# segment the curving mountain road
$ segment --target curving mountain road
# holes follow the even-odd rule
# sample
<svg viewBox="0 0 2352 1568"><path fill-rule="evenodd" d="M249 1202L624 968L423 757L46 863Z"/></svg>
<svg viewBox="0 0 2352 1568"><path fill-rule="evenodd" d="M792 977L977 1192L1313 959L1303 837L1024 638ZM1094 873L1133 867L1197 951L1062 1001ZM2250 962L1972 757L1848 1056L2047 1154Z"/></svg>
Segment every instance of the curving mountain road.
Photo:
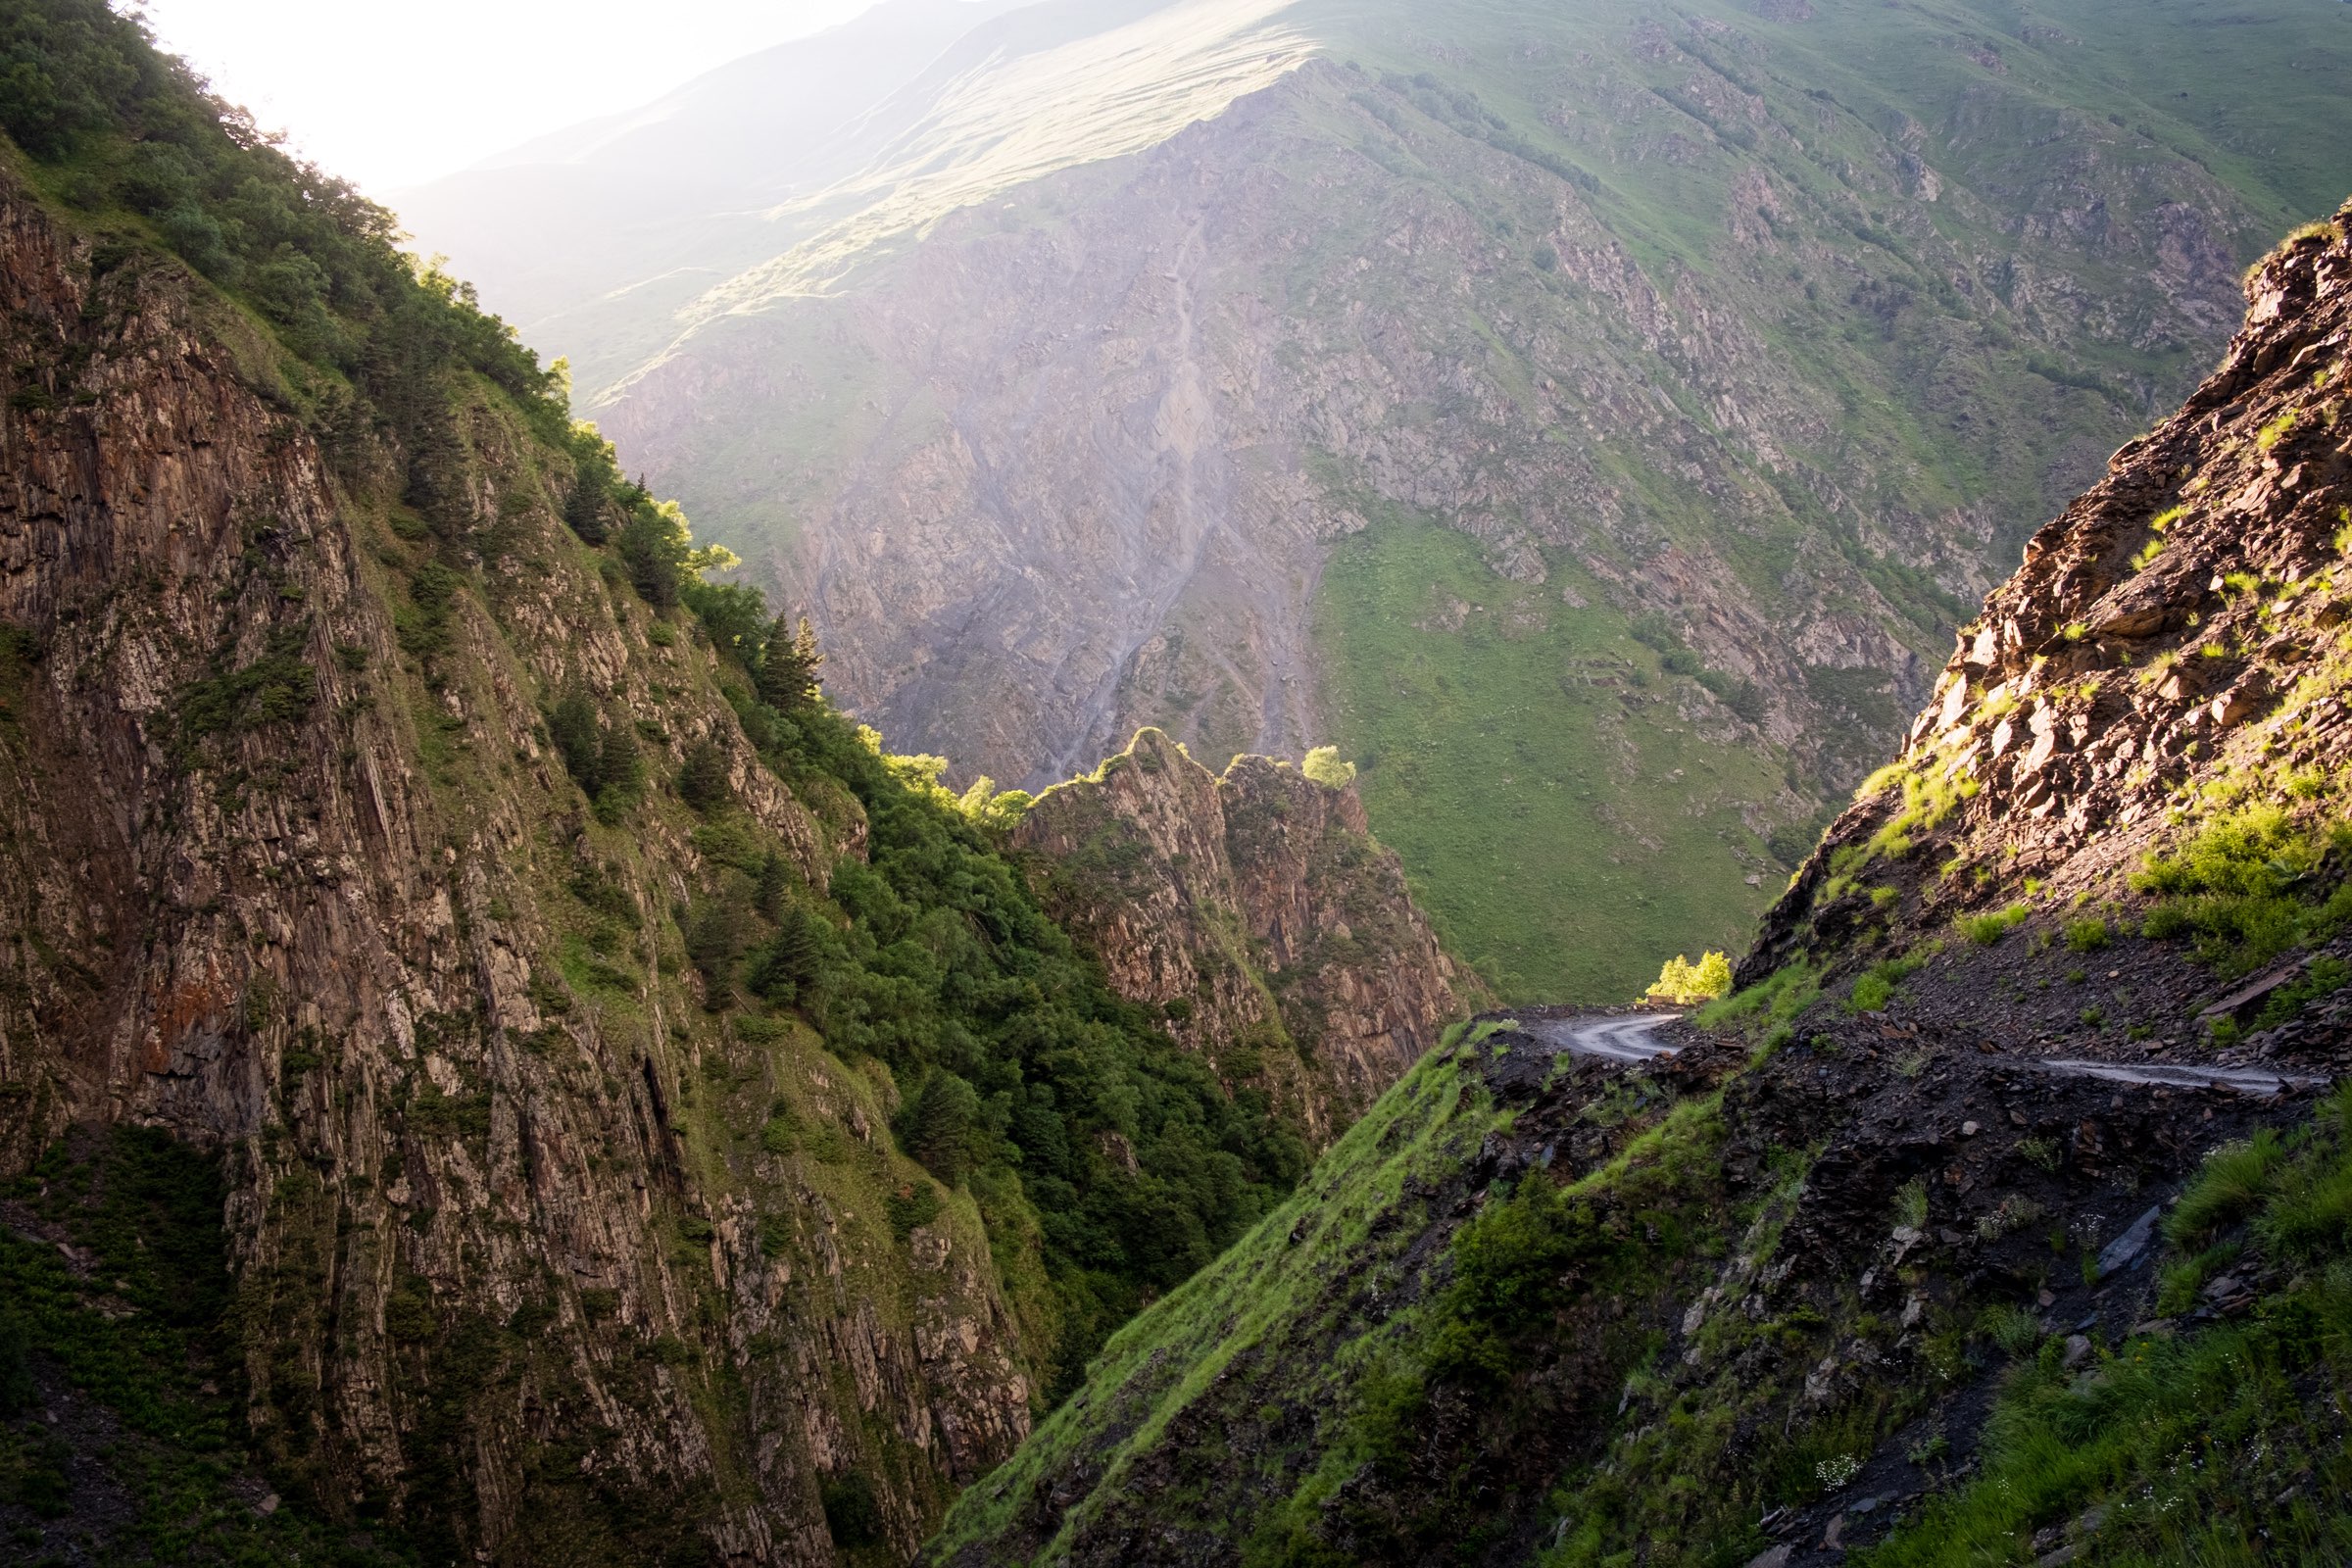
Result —
<svg viewBox="0 0 2352 1568"><path fill-rule="evenodd" d="M1656 1028L1683 1015L1679 1013L1646 1013L1596 1017L1539 1020L1525 1025L1526 1031L1540 1041L1571 1054L1633 1062L1673 1054L1678 1048L1654 1038Z"/></svg>
<svg viewBox="0 0 2352 1568"><path fill-rule="evenodd" d="M2025 1065L2062 1077L2082 1077L2135 1086L2197 1089L2226 1089L2264 1097L2275 1096L2290 1088L2323 1086L2326 1079L2257 1069L2156 1062L2125 1063L2077 1058L2017 1058ZM1679 1048L1656 1038L1657 1028L1682 1016L1678 1013L1640 1013L1535 1020L1522 1025L1526 1033L1556 1051L1631 1063L1673 1054Z"/></svg>
<svg viewBox="0 0 2352 1568"><path fill-rule="evenodd" d="M2030 1062L2058 1076L2084 1077L2130 1085L2182 1088L2226 1088L2262 1096L2274 1096L2291 1087L2318 1087L2328 1081L2323 1078L2279 1073L2257 1069L2214 1067L2156 1062L2132 1064L2081 1059L2049 1059Z"/></svg>

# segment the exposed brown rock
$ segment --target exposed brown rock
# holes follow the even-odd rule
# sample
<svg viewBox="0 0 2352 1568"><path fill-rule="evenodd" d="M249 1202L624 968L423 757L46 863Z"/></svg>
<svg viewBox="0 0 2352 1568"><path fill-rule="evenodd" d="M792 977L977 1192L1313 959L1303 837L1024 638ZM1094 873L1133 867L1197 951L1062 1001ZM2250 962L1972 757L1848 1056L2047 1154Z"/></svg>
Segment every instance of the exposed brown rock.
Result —
<svg viewBox="0 0 2352 1568"><path fill-rule="evenodd" d="M2280 781L2293 768L2334 768L2352 750L2341 627L2352 583L2352 420L2346 417L2352 333L2352 209L2299 233L2247 273L2248 318L2219 367L2176 416L2114 454L2107 475L2030 541L2020 570L1993 593L1959 642L1898 762L1899 774L1975 791L1908 837L1902 863L1871 874L1917 886L1921 898L1901 918L1926 924L1982 900L2014 898L2019 877L2037 876L2054 899L2115 894L2170 830L2170 808L2224 778ZM1904 809L1901 788L1867 793L1843 813L1770 914L1739 976L1749 984L1795 953L1838 946L1853 914L1835 910L1872 837Z"/></svg>
<svg viewBox="0 0 2352 1568"><path fill-rule="evenodd" d="M1030 1428L1032 1374L983 1234L949 1212L894 1250L796 1154L688 1160L687 1123L786 1098L888 1167L885 1087L823 1067L818 1053L739 1040L706 1019L662 929L701 862L673 817L648 812L632 845L597 847L538 724L544 696L581 683L625 723L643 722L657 771L706 737L726 749L737 798L816 883L863 839L854 801L811 812L756 763L712 679L713 655L607 587L553 510L570 466L491 403L459 396L464 492L503 543L466 559L434 682L414 678L393 620L416 563L369 435L330 454L296 416L271 347L173 262L101 256L0 172L0 1174L17 1175L70 1122L139 1120L226 1156L228 1233L243 1298L252 1431L274 1465L331 1513L364 1495L452 1509L457 1540L480 1559L530 1554L524 1535L574 1530L591 1495L669 1539L700 1531L730 1563L832 1564L819 1483L852 1467L871 1476L890 1544L911 1551L949 1493L1009 1451ZM615 959L645 973L641 994L610 1003L568 991L559 959L577 874L605 875L637 923ZM210 683L276 660L283 677L275 707L208 725L197 701ZM452 1370L431 1348L469 1325L490 1336L489 1380ZM429 1460L466 1494L419 1498L411 1480ZM430 1452L433 1411L453 1409L462 1452Z"/></svg>
<svg viewBox="0 0 2352 1568"><path fill-rule="evenodd" d="M1395 856L1373 840L1353 787L1330 788L1265 757L1238 756L1219 778L1158 729L1147 728L1096 774L1047 791L1015 829L1014 845L1031 857L1055 916L1093 941L1120 994L1162 1009L1170 1032L1235 1083L1260 1080L1298 1108L1312 1143L1326 1144L1433 1045L1475 985L1446 957L1408 892Z"/></svg>

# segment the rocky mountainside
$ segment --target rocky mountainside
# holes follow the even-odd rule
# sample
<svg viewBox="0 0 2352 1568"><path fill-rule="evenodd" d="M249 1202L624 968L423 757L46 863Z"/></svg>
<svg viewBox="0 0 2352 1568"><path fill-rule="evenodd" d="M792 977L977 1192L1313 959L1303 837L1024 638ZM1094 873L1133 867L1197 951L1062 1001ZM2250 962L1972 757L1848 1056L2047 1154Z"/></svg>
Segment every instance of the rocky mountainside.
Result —
<svg viewBox="0 0 2352 1568"><path fill-rule="evenodd" d="M2329 1083L2352 1066L2352 773L2344 763L2352 585L2352 209L2294 235L2248 274L2246 325L2182 411L2117 452L2107 477L2032 539L2022 569L1987 599L1897 760L1869 780L1773 910L1732 995L1679 1021L1526 1009L1456 1034L1368 1113L1235 1251L1113 1338L1085 1389L959 1502L928 1553L935 1562L1924 1564L2265 1560L2327 1552L2352 1523L2340 1390L2352 1314L2352 1094Z"/></svg>
<svg viewBox="0 0 2352 1568"><path fill-rule="evenodd" d="M2248 326L2178 415L2118 450L2104 478L2027 544L2024 564L1967 627L1895 763L1876 774L1774 907L1740 976L1751 982L1816 951L1839 951L1875 922L1911 932L1997 904L2019 875L2084 907L2113 897L2185 830L2213 856L2258 854L2277 870L2222 885L2200 856L2144 878L2145 890L2194 895L2199 940L2242 965L2274 956L2299 933L2262 906L2312 878L2333 842L2312 840L2305 800L2331 804L2352 732L2339 691L2346 673L2337 631L2347 616L2338 582L2352 531L2346 511L2345 349L2352 340L2352 294L2339 219L2305 229L2248 275Z"/></svg>
<svg viewBox="0 0 2352 1568"><path fill-rule="evenodd" d="M1539 7L1200 4L1029 8L996 18L875 109L886 141L790 198L737 199L723 239L674 221L634 282L514 307L547 351L572 354L607 433L827 637L838 692L895 735L1031 788L1085 767L1149 722L1213 759L1337 741L1363 764L1363 798L1455 949L1510 996L1627 996L1667 949L1731 942L1923 697L1949 629L2108 452L2180 396L2229 333L2239 268L2289 222L2327 210L2351 180L2328 83L2347 66L2344 8L2307 0L2221 28L2197 6L1991 8L1905 9L1860 4ZM419 198L411 220L460 261L509 242ZM778 153L777 178L832 153Z"/></svg>
<svg viewBox="0 0 2352 1568"><path fill-rule="evenodd" d="M905 1558L962 1486L1007 1454L1111 1327L1203 1262L1283 1196L1343 1106L1272 1102L1272 1075L1186 1051L1048 915L993 827L806 687L773 680L758 595L711 586L681 515L618 474L610 447L568 418L562 388L461 285L392 250L390 216L270 147L103 4L42 0L0 7L0 1529L11 1552L76 1562L252 1560L826 1563ZM1250 884L1266 904L1366 910L1356 1010L1290 1037L1394 1064L1366 1019L1426 1031L1443 965L1389 865L1348 882L1305 855Z"/></svg>
<svg viewBox="0 0 2352 1568"><path fill-rule="evenodd" d="M1264 1082L1319 1149L1406 1072L1464 1011L1456 972L1410 899L1396 858L1375 842L1352 789L1316 782L1285 763L1246 755L1214 776L1158 730L1146 729L1094 775L1052 788L1023 815L1010 843L1041 862L1039 886L1048 909L1092 944L1120 995L1161 1010L1171 1034L1231 1083Z"/></svg>

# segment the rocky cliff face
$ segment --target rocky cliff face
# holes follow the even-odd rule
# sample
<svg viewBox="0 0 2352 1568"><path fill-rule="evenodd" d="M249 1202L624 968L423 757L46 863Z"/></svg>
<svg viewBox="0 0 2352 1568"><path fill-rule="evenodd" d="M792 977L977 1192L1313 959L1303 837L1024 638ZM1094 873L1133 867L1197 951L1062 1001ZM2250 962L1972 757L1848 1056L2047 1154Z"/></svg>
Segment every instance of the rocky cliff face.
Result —
<svg viewBox="0 0 2352 1568"><path fill-rule="evenodd" d="M1325 1146L1436 1043L1445 1026L1463 1013L1462 981L1414 906L1396 858L1374 841L1352 789L1323 785L1264 757L1236 757L1222 776L1212 774L1157 729L1145 729L1094 775L1050 789L1023 817L1012 843L1035 863L1049 907L1095 947L1120 995L1158 1009L1176 1040L1202 1054L1229 1085L1263 1085L1296 1116L1313 1147Z"/></svg>
<svg viewBox="0 0 2352 1568"><path fill-rule="evenodd" d="M1201 1279L1117 1338L1085 1389L954 1510L928 1553L938 1563L1595 1563L1638 1559L1811 1568L1883 1547L1875 1562L1956 1564L2033 1550L2041 1562L2312 1549L2347 1527L2336 1356L2307 1326L2343 1320L2352 1061L2352 776L2344 769L2352 494L2343 378L2352 339L2352 208L2275 250L2247 278L2247 324L2181 413L2118 452L2106 478L2040 532L1961 643L1901 757L1868 783L1771 915L1735 997L1649 1029L1656 1056L1632 1066L1590 1046L1600 1026L1622 1058L1628 1019L1543 1009L1488 1018L1417 1066L1309 1175L1300 1196Z"/></svg>
<svg viewBox="0 0 2352 1568"><path fill-rule="evenodd" d="M15 1177L71 1122L139 1121L224 1156L252 1433L280 1486L331 1516L391 1520L429 1552L514 1561L835 1561L823 1489L852 1472L870 1478L878 1536L909 1547L952 1489L1001 1459L1029 1428L1034 1375L977 1216L957 1201L895 1243L881 1200L921 1171L890 1146L888 1077L844 1065L801 1027L709 1015L669 912L713 868L684 816L655 808L622 835L593 822L545 738L541 705L566 689L590 692L665 774L695 745L717 747L744 830L815 889L864 843L856 802L835 798L822 823L758 763L712 679L713 652L609 583L556 514L571 469L492 394L459 388L445 471L463 495L466 545L453 571L381 478L385 450L365 434L329 453L292 410L284 362L258 329L172 261L65 228L14 175L0 174L0 278L8 405L0 419L0 1168ZM748 1141L777 1107L833 1144Z"/></svg>
<svg viewBox="0 0 2352 1568"><path fill-rule="evenodd" d="M2247 802L2281 796L2298 821L2330 800L2352 735L2341 643L2352 470L2342 365L2352 334L2352 282L2342 217L2303 231L2247 274L2248 317L2221 365L2175 416L2115 453L2104 478L2027 543L2023 565L1965 629L1902 753L1837 823L1772 912L1740 974L1751 982L1802 953L1837 953L1886 912L1913 930L2004 903L2028 875L2053 899L2127 899L2149 858L2179 841L2184 822L2207 832L2246 818ZM2137 891L2167 891L2162 875Z"/></svg>

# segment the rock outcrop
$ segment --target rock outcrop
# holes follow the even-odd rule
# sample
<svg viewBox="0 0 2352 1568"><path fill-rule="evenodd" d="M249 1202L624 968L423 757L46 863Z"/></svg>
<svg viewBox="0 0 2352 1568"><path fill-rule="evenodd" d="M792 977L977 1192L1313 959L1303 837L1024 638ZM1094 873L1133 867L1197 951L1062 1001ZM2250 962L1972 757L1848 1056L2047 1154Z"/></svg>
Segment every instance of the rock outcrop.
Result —
<svg viewBox="0 0 2352 1568"><path fill-rule="evenodd" d="M2322 799L2352 741L2343 630L2352 534L2352 432L2344 384L2352 339L2352 253L2345 240L2352 209L2292 238L2247 273L2248 318L2221 364L2174 416L2115 453L2105 477L2026 544L2023 564L1965 628L1899 758L1840 818L1771 912L1740 977L1752 983L1793 956L1837 952L1875 916L1870 885L1901 889L1898 921L1921 929L2014 897L2021 876L2073 903L2125 894L2148 858L2215 808L2286 792Z"/></svg>
<svg viewBox="0 0 2352 1568"><path fill-rule="evenodd" d="M1475 992L1445 955L1409 894L1396 858L1373 839L1353 788L1327 786L1266 757L1237 756L1219 777L1159 730L1147 727L1093 775L1054 787L1037 800L1012 834L1056 917L1093 944L1120 995L1158 1009L1176 1040L1204 1056L1229 1085L1262 1084L1295 1112L1312 1146L1327 1144L1430 1049Z"/></svg>

